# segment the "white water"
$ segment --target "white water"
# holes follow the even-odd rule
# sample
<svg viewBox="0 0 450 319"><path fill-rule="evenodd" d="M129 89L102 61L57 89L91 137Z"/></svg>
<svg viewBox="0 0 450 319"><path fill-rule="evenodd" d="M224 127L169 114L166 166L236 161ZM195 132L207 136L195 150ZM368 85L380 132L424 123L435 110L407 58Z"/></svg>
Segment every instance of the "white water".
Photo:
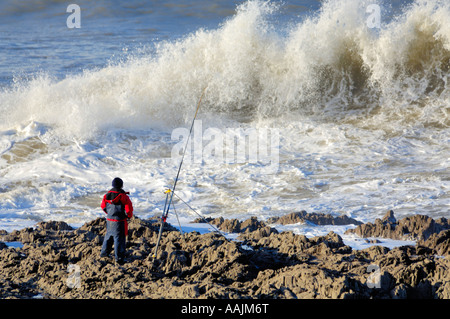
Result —
<svg viewBox="0 0 450 319"><path fill-rule="evenodd" d="M28 81L18 81L0 92L0 228L9 230L32 226L39 220L63 220L75 226L102 215L99 204L113 177L122 177L134 203L136 215L144 218L162 212L165 188L172 186L180 162L171 158L172 149L179 141L170 139L174 128L189 127L201 91L207 87L198 116L205 130L215 128L224 131L229 128L277 129L280 133L279 168L276 174L270 174L263 163L226 164L207 153L202 163L184 163L177 188L177 194L203 215L245 219L253 215L261 219L300 210L348 215L369 222L392 208L399 217L418 213L449 218L450 107L449 76L450 44L450 4L446 1L417 1L376 31L367 27L365 9L371 1L325 1L320 12L293 24L283 25L272 17L280 9L278 4L251 0L239 7L237 14L215 29L198 31L179 40L156 43L153 51L144 57L130 54L128 60L58 80L44 73ZM183 204L175 201L177 212L184 218L197 218ZM174 216L170 215L169 222L176 224Z"/></svg>

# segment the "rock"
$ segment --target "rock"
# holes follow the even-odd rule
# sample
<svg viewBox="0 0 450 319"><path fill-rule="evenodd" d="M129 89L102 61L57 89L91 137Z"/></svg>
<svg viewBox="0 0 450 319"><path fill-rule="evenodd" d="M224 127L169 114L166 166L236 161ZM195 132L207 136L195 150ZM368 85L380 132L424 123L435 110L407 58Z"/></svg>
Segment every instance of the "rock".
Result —
<svg viewBox="0 0 450 319"><path fill-rule="evenodd" d="M330 248L338 248L344 246L345 246L342 237L335 233L331 231L325 236L321 236L315 237L310 241L314 241L317 243L325 243L326 246Z"/></svg>
<svg viewBox="0 0 450 319"><path fill-rule="evenodd" d="M389 210L383 218L382 217L382 222L385 224L395 224L397 221L394 215L394 214L393 210Z"/></svg>
<svg viewBox="0 0 450 319"><path fill-rule="evenodd" d="M438 285L437 289L435 289L434 295L436 298L443 299L450 299L450 281L447 281L443 283Z"/></svg>
<svg viewBox="0 0 450 319"><path fill-rule="evenodd" d="M50 221L46 222L41 222L36 225L37 228L39 228L47 230L73 230L73 228L66 223L61 221Z"/></svg>
<svg viewBox="0 0 450 319"><path fill-rule="evenodd" d="M141 219L134 217L128 224L128 232L129 240L134 240L132 241L141 240L144 238L152 238L154 233L155 233L159 232L159 228L155 221L145 221ZM164 229L168 229L167 227Z"/></svg>
<svg viewBox="0 0 450 319"><path fill-rule="evenodd" d="M39 293L47 298L250 298L434 298L450 298L450 258L441 258L448 255L449 230L431 234L416 246L406 246L390 249L380 246L374 246L361 250L353 250L344 243L341 236L333 232L311 238L291 232L279 232L253 217L245 221L217 219L217 223L227 229L240 230L239 241L232 241L216 233L201 234L194 232L182 235L170 224L165 228L161 238L160 252L155 260L152 255L159 229L159 220L134 219L130 221L125 265L115 265L113 258L100 258L99 254L106 225L104 219L93 220L74 230L65 230L63 225L50 222L39 227L3 234L12 238L23 238L29 241L20 248L6 248L0 244L0 295L5 297L28 298ZM446 220L430 222L423 218L395 221L390 214L375 222L376 227L395 233L398 226L402 225L417 234L445 227ZM69 275L79 276L79 288L68 285ZM371 282L375 277L381 288L372 287ZM74 272L69 272L69 268L79 270ZM372 275L368 270L376 270Z"/></svg>
<svg viewBox="0 0 450 319"><path fill-rule="evenodd" d="M427 240L423 240L419 241L417 245L420 246L418 247L423 246L434 251L435 253L436 254L441 256L450 255L450 230L444 230L440 232L432 234L433 235L429 236Z"/></svg>
<svg viewBox="0 0 450 319"><path fill-rule="evenodd" d="M423 215L415 215L413 216L404 218L398 222L398 227L401 231L399 232L398 237L405 238L411 238L417 240L425 240L429 238L432 234L438 233L443 230L450 228L446 220L441 219L441 222L445 222L442 224L438 223L430 217Z"/></svg>
<svg viewBox="0 0 450 319"><path fill-rule="evenodd" d="M180 274L182 273L183 269L184 268L188 266L188 262L189 260L185 253L182 251L172 251L168 256L164 265L163 269L167 275L174 272Z"/></svg>
<svg viewBox="0 0 450 319"><path fill-rule="evenodd" d="M357 234L359 236L364 238L371 237L378 237L395 239L400 240L425 240L434 234L446 229L449 229L450 227L446 219L442 218L437 221L434 220L430 217L423 215L416 215L404 218L398 221L395 218L393 211L389 211L383 218L382 220L376 219L374 223L368 223L357 226L355 229L350 229L346 231L346 234L351 233Z"/></svg>
<svg viewBox="0 0 450 319"><path fill-rule="evenodd" d="M249 232L243 233L238 236L238 239L243 240L250 239L254 240L258 240L265 237L269 237L272 234L278 234L278 231L274 228L268 226L264 226L266 227L259 228L251 232Z"/></svg>
<svg viewBox="0 0 450 319"><path fill-rule="evenodd" d="M380 256L384 256L390 251L388 248L380 246L373 246L357 251L357 255L369 260L377 260Z"/></svg>
<svg viewBox="0 0 450 319"><path fill-rule="evenodd" d="M48 222L40 222L37 224L37 228L40 228L46 230L56 230L54 231L61 230L65 231L68 230L73 230L73 228L66 223L62 221L50 221Z"/></svg>
<svg viewBox="0 0 450 319"><path fill-rule="evenodd" d="M79 228L78 229L78 230L83 231L90 231L95 232L101 234L102 232L105 233L106 231L106 219L104 218L98 218L86 223Z"/></svg>
<svg viewBox="0 0 450 319"><path fill-rule="evenodd" d="M283 224L281 225L309 222L313 223L317 225L348 225L350 224L359 225L363 224L361 222L347 216L343 215L335 217L330 214L314 213L308 213L305 211L301 211L288 214L281 217L275 217L269 218L267 222L271 224Z"/></svg>
<svg viewBox="0 0 450 319"><path fill-rule="evenodd" d="M198 218L193 221L193 223L203 223L207 222L218 227L222 231L230 233L244 233L253 232L259 229L265 228L266 226L264 222L260 221L255 217L250 218L241 222L237 219L224 219L223 217L213 218L208 217L206 218Z"/></svg>
<svg viewBox="0 0 450 319"><path fill-rule="evenodd" d="M299 223L300 222L311 222L317 225L346 225L350 224L359 225L363 223L344 215L335 217L329 214L313 213L310 214L305 211L296 212L279 217L275 217L269 218L267 222L271 224L282 224L282 225ZM267 226L263 221L258 221L256 217L251 217L251 218L241 222L236 219L225 219L222 217L212 219L214 218L206 217L208 218L198 218L193 221L195 223L201 223L208 222L216 226L222 231L234 233L245 232L251 232Z"/></svg>
<svg viewBox="0 0 450 319"><path fill-rule="evenodd" d="M407 297L407 293L408 287L406 284L402 283L393 288L390 293L390 297L393 299L406 299Z"/></svg>
<svg viewBox="0 0 450 319"><path fill-rule="evenodd" d="M210 223L217 226L220 230L231 233L236 233L240 232L241 224L239 220L235 219L226 219L226 220L221 217L217 219L215 219Z"/></svg>
<svg viewBox="0 0 450 319"><path fill-rule="evenodd" d="M253 216L253 217L242 222L240 226L240 231L243 232L252 232L262 228L266 227L265 223L261 221L258 221L256 217Z"/></svg>

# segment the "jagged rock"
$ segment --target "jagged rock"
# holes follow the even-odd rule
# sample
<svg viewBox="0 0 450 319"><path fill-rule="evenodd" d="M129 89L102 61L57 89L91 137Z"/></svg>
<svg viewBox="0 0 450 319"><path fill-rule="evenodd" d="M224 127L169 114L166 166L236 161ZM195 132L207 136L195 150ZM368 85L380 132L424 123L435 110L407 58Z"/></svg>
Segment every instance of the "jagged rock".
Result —
<svg viewBox="0 0 450 319"><path fill-rule="evenodd" d="M278 231L274 228L268 226L264 226L266 227L259 228L251 232L243 233L238 236L238 239L242 240L249 239L258 240L264 237L268 237L272 234L278 234Z"/></svg>
<svg viewBox="0 0 450 319"><path fill-rule="evenodd" d="M350 225L348 224L359 225L363 223L344 215L335 217L330 214L314 213L308 213L304 211L292 213L278 217L273 217L268 219L267 222L271 224L280 224L284 225L289 224L293 224L306 221L311 222L317 225ZM265 223L261 221L258 221L256 217L251 217L251 218L241 222L236 219L224 219L223 217L213 218L207 217L205 218L198 218L193 221L193 223L201 223L208 222L216 226L222 231L234 233L245 232L251 232L266 227Z"/></svg>
<svg viewBox="0 0 450 319"><path fill-rule="evenodd" d="M345 246L342 237L335 233L331 231L325 236L320 236L314 237L314 238L310 240L316 243L316 244L320 243L324 243L327 247L332 248L338 248L344 246Z"/></svg>
<svg viewBox="0 0 450 319"><path fill-rule="evenodd" d="M159 220L130 220L126 257L127 261L123 266L115 265L113 258L100 258L99 254L106 225L104 219L96 219L75 230L62 230L59 226L48 226L25 229L10 234L2 232L3 236L28 239L22 248L0 248L0 296L16 298L28 298L40 294L46 298L281 298L450 298L450 259L448 255L449 229L429 235L416 246L407 246L391 249L376 245L363 250L353 250L345 244L340 236L332 231L326 235L309 238L289 232L279 232L252 217L247 222L220 220L218 224L240 231L240 241L232 241L216 233L201 234L194 232L182 234L168 224L162 235L158 258L151 257L159 230ZM422 231L438 230L446 224L446 220L430 222L423 218L396 221L391 214L375 223L386 227L404 225L415 232ZM79 267L79 287L68 285L69 265ZM375 269L377 273L368 272Z"/></svg>
<svg viewBox="0 0 450 319"><path fill-rule="evenodd" d="M254 216L242 222L240 226L240 232L252 232L264 227L266 227L265 223L261 221L257 221L259 220Z"/></svg>
<svg viewBox="0 0 450 319"><path fill-rule="evenodd" d="M273 217L268 219L267 222L270 224L282 224L282 225L299 223L308 221L317 225L348 225L350 224L359 225L363 224L361 222L347 216L343 215L335 217L330 214L316 213L308 213L305 211L291 213L280 217Z"/></svg>
<svg viewBox="0 0 450 319"><path fill-rule="evenodd" d="M406 284L402 283L398 285L397 285L392 289L390 293L390 297L393 299L406 299L408 294L407 293L408 287Z"/></svg>
<svg viewBox="0 0 450 319"><path fill-rule="evenodd" d="M370 237L380 237L401 240L425 240L434 234L446 229L450 228L448 222L444 217L436 221L429 216L421 215L416 215L404 218L398 221L395 218L393 211L389 211L382 219L376 219L374 223L368 223L357 226L356 228L347 230L346 233L354 233L363 238Z"/></svg>
<svg viewBox="0 0 450 319"><path fill-rule="evenodd" d="M257 217L252 217L248 219L241 222L237 219L224 219L223 217L213 218L208 217L206 218L198 218L193 221L193 223L203 223L207 222L218 227L221 231L232 233L237 233L252 232L261 228L267 227L263 221L258 221Z"/></svg>
<svg viewBox="0 0 450 319"><path fill-rule="evenodd" d="M444 256L445 255L450 255L450 230L444 230L440 232L432 234L433 235L429 236L427 240L422 240L418 242L418 246L422 246L427 247L427 248L432 250L438 255Z"/></svg>
<svg viewBox="0 0 450 319"><path fill-rule="evenodd" d="M168 274L174 272L181 273L183 269L184 268L188 266L188 264L189 260L184 251L172 251L168 256L166 260L166 262L163 268L163 269L167 275Z"/></svg>
<svg viewBox="0 0 450 319"><path fill-rule="evenodd" d="M226 219L226 220L222 217L214 219L210 223L216 226L220 229L220 230L231 233L236 233L240 232L240 228L241 224L239 220L237 219Z"/></svg>
<svg viewBox="0 0 450 319"><path fill-rule="evenodd" d="M397 221L394 215L394 214L393 210L389 210L386 214L382 219L383 224L387 224L387 223L391 224L395 224Z"/></svg>
<svg viewBox="0 0 450 319"><path fill-rule="evenodd" d="M433 234L438 233L443 230L450 228L448 224L446 219L441 219L442 224L437 222L429 216L421 215L415 215L413 216L404 218L398 222L398 226L403 234L402 238L412 238L418 240L425 240L429 238Z"/></svg>
<svg viewBox="0 0 450 319"><path fill-rule="evenodd" d="M37 228L40 228L46 230L56 230L54 231L61 230L73 230L73 228L69 225L66 223L62 221L50 221L46 222L40 222L37 224Z"/></svg>

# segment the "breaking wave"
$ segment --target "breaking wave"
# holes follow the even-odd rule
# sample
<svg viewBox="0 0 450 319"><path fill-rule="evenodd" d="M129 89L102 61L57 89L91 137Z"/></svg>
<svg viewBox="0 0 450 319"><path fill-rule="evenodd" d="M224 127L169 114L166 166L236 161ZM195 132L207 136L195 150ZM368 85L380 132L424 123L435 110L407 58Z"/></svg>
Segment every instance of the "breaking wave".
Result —
<svg viewBox="0 0 450 319"><path fill-rule="evenodd" d="M209 30L201 29L179 40L156 42L150 53L143 56L130 53L126 60L58 80L47 74L39 74L28 80L19 80L0 92L1 129L8 129L32 122L42 123L56 129L63 135L88 136L111 128L170 129L189 122L200 94L207 87L202 104L202 113L216 119L218 114L240 121L255 121L261 119L300 119L306 116L326 121L336 121L368 127L385 127L389 129L396 126L415 125L446 127L450 126L450 87L449 83L450 47L450 5L448 1L417 1L405 7L388 21L383 21L379 28L368 28L366 7L375 1L329 0L324 3L318 12L295 23L280 23L276 14L280 9L281 4L259 1L249 1L239 6L235 14L215 29Z"/></svg>

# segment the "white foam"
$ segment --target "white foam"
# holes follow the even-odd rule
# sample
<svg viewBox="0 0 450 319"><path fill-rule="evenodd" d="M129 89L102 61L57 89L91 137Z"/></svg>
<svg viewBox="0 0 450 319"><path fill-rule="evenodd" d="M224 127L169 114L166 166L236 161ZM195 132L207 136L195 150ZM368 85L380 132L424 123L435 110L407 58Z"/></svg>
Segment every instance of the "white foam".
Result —
<svg viewBox="0 0 450 319"><path fill-rule="evenodd" d="M202 112L234 117L271 118L294 112L321 115L340 121L354 119L364 125L381 126L395 131L398 123L411 123L448 125L448 79L445 64L448 58L450 34L447 22L450 15L449 3L445 1L417 1L389 24L385 24L377 36L367 27L365 9L374 0L360 1L325 1L319 14L306 18L288 29L287 34L276 29L271 17L278 9L278 5L270 2L249 1L238 7L236 15L214 30L200 30L177 41L156 43L154 52L142 57L134 57L131 52L128 60L96 70L87 70L82 74L68 77L60 82L43 73L29 82L19 82L0 93L0 109L3 115L0 126L6 129L32 121L46 124L58 129L54 134L61 136L91 137L100 131L112 128L145 129L151 128L169 130L189 122L197 101L204 88L208 88L202 106ZM428 56L425 52L431 45L434 49ZM421 101L426 97L426 107Z"/></svg>
<svg viewBox="0 0 450 319"><path fill-rule="evenodd" d="M408 240L397 240L385 238L378 238L373 237L369 238L362 238L353 234L344 234L348 229L352 229L356 227L355 225L346 225L340 226L330 225L318 226L311 223L296 223L298 224L284 225L270 225L280 231L291 231L295 234L300 234L310 238L318 236L325 236L331 231L341 236L345 244L356 250L364 249L376 245L382 246L391 249L397 247L410 245L415 246L417 242Z"/></svg>
<svg viewBox="0 0 450 319"><path fill-rule="evenodd" d="M354 234L344 234L348 229L352 229L356 227L355 225L344 225L340 226L330 225L324 225L318 226L308 222L306 223L300 223L285 225L273 224L268 226L275 228L278 232L291 231L295 234L300 235L304 235L308 238L319 236L324 236L331 232L335 233L342 237L344 244L349 246L355 250L359 250L368 248L372 246L382 246L391 249L403 246L415 246L417 242L409 240L397 240L385 238L374 237L366 238L362 238ZM193 224L191 219L183 217L180 218L179 223L175 216L172 216L170 221L168 220L173 226L184 233L196 231L202 234L216 231L216 228L206 223L197 223ZM220 233L230 240L239 241L238 239L239 233L229 233L220 231ZM252 250L253 248L243 244L243 249Z"/></svg>
<svg viewBox="0 0 450 319"><path fill-rule="evenodd" d="M448 74L442 66L448 57L450 36L448 24L450 10L448 1L417 1L375 35L364 23L364 4L374 1L348 1L326 1L320 12L280 31L270 21L278 6L270 2L250 1L239 7L236 15L215 29L198 31L177 41L155 43L155 51L146 57L129 55L129 60L57 81L43 74L27 82L20 82L0 92L0 215L6 228L12 220L19 227L27 227L29 223L56 218L78 224L102 215L98 206L113 177L122 176L136 208L136 215L145 217L162 212L165 188L172 187L179 163L171 158L172 147L178 142L170 139L173 128L189 126L200 94L207 87L198 116L203 122L203 128L274 128L280 131L279 170L273 175L263 163L223 163L207 155L202 163L184 163L177 187L180 196L206 216L244 219L254 215L262 219L299 210L338 214L345 213L365 221L379 217L392 208L400 217L407 214L422 213L438 217L448 214L450 205L449 162L449 99ZM422 68L417 63L428 46L434 48ZM189 210L176 201L181 216L191 217Z"/></svg>

